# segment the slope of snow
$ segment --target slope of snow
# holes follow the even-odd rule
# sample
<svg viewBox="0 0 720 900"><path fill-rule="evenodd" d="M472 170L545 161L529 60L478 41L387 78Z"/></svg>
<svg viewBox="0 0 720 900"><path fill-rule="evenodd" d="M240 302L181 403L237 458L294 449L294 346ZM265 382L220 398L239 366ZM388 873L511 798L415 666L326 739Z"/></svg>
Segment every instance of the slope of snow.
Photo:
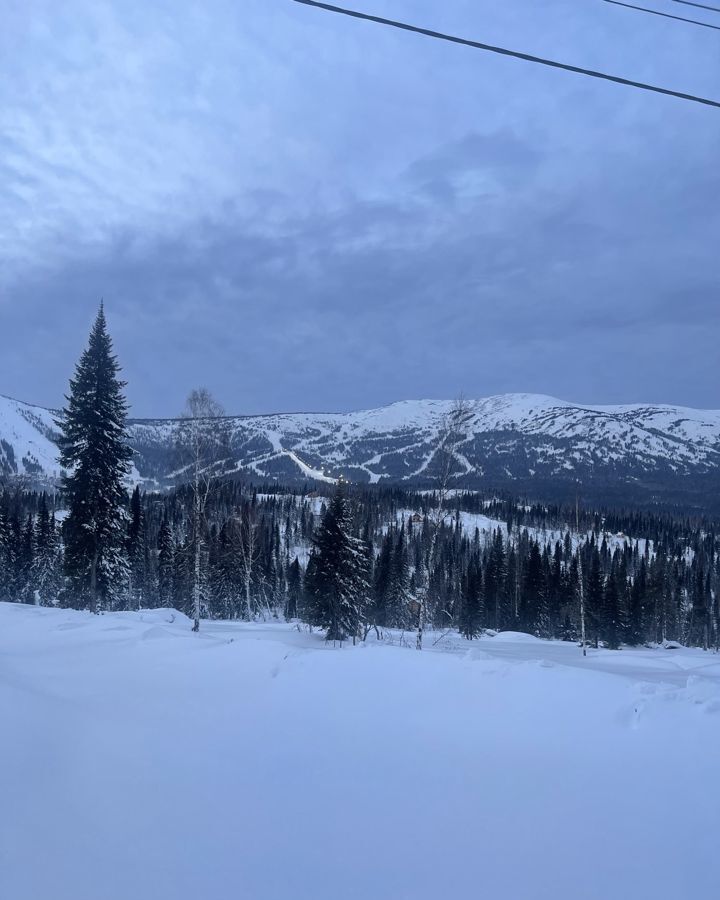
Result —
<svg viewBox="0 0 720 900"><path fill-rule="evenodd" d="M489 546L495 532L500 531L504 543L517 546L519 534L526 532L530 539L540 544L541 548L548 546L552 554L557 542L563 543L567 531L571 532L571 542L574 549L590 540L595 533L589 529L582 535L575 532L573 524L569 523L557 528L544 528L528 525L514 526L509 535L507 522L483 514L460 511L459 516L462 530L470 542L474 539L476 528L479 532L480 543L483 548ZM596 534L599 545L604 539L611 554L617 549L622 550L626 543L631 546L637 544L639 554L643 555L647 548L650 555L654 555L654 542L645 538L632 538L622 533L618 534L607 531L601 531ZM394 522L397 527L420 511L416 509L402 508L395 511ZM444 522L449 526L455 523L455 513L449 513ZM688 555L692 560L693 551L688 547ZM383 527L384 532L390 528L389 524Z"/></svg>
<svg viewBox="0 0 720 900"><path fill-rule="evenodd" d="M12 446L18 474L24 474L27 468L24 460L29 461L31 467L38 464L46 474L52 474L59 469L57 458L57 447L48 435L57 430L54 421L54 413L41 407L34 406L0 395L0 437Z"/></svg>
<svg viewBox="0 0 720 900"><path fill-rule="evenodd" d="M715 897L720 805L716 747L720 746L720 660L699 651L598 651L583 660L574 646L503 635L469 643L450 635L422 655L400 644L328 647L319 636L278 624L205 623L197 636L184 616L166 611L101 616L0 604L0 797L0 895L15 900L188 900L235 897L250 900L424 900L428 898L487 897L497 900L665 900Z"/></svg>
<svg viewBox="0 0 720 900"><path fill-rule="evenodd" d="M320 481L331 484L336 484L338 480L327 475L322 471L313 468L302 461L294 451L287 451L288 456L298 467L303 474L310 479Z"/></svg>

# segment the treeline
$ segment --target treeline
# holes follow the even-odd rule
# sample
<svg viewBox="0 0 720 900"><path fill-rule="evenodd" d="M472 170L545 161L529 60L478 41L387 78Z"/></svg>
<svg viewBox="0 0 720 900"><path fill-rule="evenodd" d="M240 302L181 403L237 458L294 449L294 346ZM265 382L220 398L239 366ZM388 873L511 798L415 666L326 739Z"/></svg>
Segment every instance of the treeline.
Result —
<svg viewBox="0 0 720 900"><path fill-rule="evenodd" d="M546 522L537 509L530 525L528 507L507 501L505 521L496 516L501 510L483 506L483 529L463 510L469 495L455 495L448 514L437 519L432 496L342 489L333 498L287 492L268 494L232 481L216 483L209 495L201 541L200 571L202 616L231 619L265 617L295 618L326 628L335 639L362 637L369 627L415 630L421 595L426 597L428 623L435 628L457 628L470 639L487 630L518 630L544 637L578 640L580 631L579 602L581 576L584 589L587 635L591 643L614 647L672 640L699 646L716 646L720 637L720 563L715 532L664 518L644 522L655 540L622 536L602 529L600 520L581 536L561 527L553 511ZM185 487L164 495L133 491L124 509L123 583L103 607L114 611L167 605L192 615L195 569L192 489ZM78 606L63 561L62 497L6 490L0 494L0 599L48 605Z"/></svg>

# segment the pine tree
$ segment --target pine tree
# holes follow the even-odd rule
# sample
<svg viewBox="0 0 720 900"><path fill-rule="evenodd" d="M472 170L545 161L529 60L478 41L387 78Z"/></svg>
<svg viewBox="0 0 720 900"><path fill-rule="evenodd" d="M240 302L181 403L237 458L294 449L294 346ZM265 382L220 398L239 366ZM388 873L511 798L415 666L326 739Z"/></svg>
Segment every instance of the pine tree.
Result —
<svg viewBox="0 0 720 900"><path fill-rule="evenodd" d="M561 609L563 597L563 549L561 543L556 541L554 548L547 585L548 589L548 603L551 633L555 633L559 630L562 619L561 614Z"/></svg>
<svg viewBox="0 0 720 900"><path fill-rule="evenodd" d="M164 515L158 535L157 575L158 585L158 595L159 605L166 608L174 606L174 581L175 559L175 547L171 529L166 516Z"/></svg>
<svg viewBox="0 0 720 900"><path fill-rule="evenodd" d="M35 541L36 551L33 563L32 579L39 603L44 606L50 606L56 604L61 589L62 577L62 553L57 533L54 515L49 513L46 496L43 492L37 516Z"/></svg>
<svg viewBox="0 0 720 900"><path fill-rule="evenodd" d="M0 499L0 601L7 602L14 600L11 595L9 580L11 563L11 541L9 515L5 500L4 494Z"/></svg>
<svg viewBox="0 0 720 900"><path fill-rule="evenodd" d="M462 635L470 640L480 635L482 631L482 621L484 612L482 594L482 573L478 559L471 559L464 579L461 592L460 611L458 618L458 626Z"/></svg>
<svg viewBox="0 0 720 900"><path fill-rule="evenodd" d="M367 554L362 541L351 534L350 508L341 482L313 539L313 551L306 575L306 591L310 605L310 623L327 629L326 640L341 641L360 636L367 617L368 601L370 591Z"/></svg>
<svg viewBox="0 0 720 900"><path fill-rule="evenodd" d="M709 647L709 628L710 624L709 581L703 569L703 561L695 559L694 564L694 570L692 589L692 607L690 625L690 637L693 642L701 646L706 651Z"/></svg>
<svg viewBox="0 0 720 900"><path fill-rule="evenodd" d="M525 565L522 582L522 591L520 605L520 624L522 629L540 636L547 636L548 625L547 602L547 595L543 565L543 560L538 542L532 541L529 547L529 552Z"/></svg>
<svg viewBox="0 0 720 900"><path fill-rule="evenodd" d="M129 571L128 609L140 609L146 604L147 570L145 527L145 517L142 505L139 487L137 485L132 494L130 504L126 543L126 548Z"/></svg>
<svg viewBox="0 0 720 900"><path fill-rule="evenodd" d="M642 644L644 640L643 623L643 616L646 594L646 572L644 560L640 563L639 570L634 579L630 590L629 613L626 631L626 637L627 643L633 646Z"/></svg>
<svg viewBox="0 0 720 900"><path fill-rule="evenodd" d="M34 567L35 553L35 527L32 514L28 514L25 524L22 529L20 551L17 561L17 591L19 601L34 605L36 598L32 576Z"/></svg>
<svg viewBox="0 0 720 900"><path fill-rule="evenodd" d="M587 577L587 609L588 625L595 647L599 647L600 634L604 619L604 583L601 570L600 557L597 545L593 545L591 552L591 559Z"/></svg>
<svg viewBox="0 0 720 900"><path fill-rule="evenodd" d="M90 335L88 348L83 352L71 382L67 404L58 422L60 430L60 462L64 470L62 486L70 509L63 530L65 548L64 563L68 583L65 604L77 608L88 608L94 612L117 605L125 586L127 574L123 528L127 498L123 483L132 453L125 441L127 405L123 395L124 382L118 379L119 368L106 327L102 304Z"/></svg>
<svg viewBox="0 0 720 900"><path fill-rule="evenodd" d="M493 533L492 544L485 569L485 598L486 612L490 627L498 631L502 623L508 619L507 613L503 611L503 600L502 596L504 582L506 575L506 563L502 532L498 527Z"/></svg>
<svg viewBox="0 0 720 900"><path fill-rule="evenodd" d="M3 552L4 560L4 576L0 585L4 599L11 602L17 602L21 601L24 586L22 568L22 554L23 535L20 517L20 511L16 503L14 508L8 512L4 524Z"/></svg>
<svg viewBox="0 0 720 900"><path fill-rule="evenodd" d="M519 628L519 582L520 578L518 554L516 549L510 545L507 560L507 565L502 593L500 600L500 606L498 618L500 630Z"/></svg>
<svg viewBox="0 0 720 900"><path fill-rule="evenodd" d="M234 593L233 584L234 563L230 533L231 522L225 521L218 530L216 525L211 526L208 543L209 605L210 613L213 618L233 618L234 607L233 598Z"/></svg>
<svg viewBox="0 0 720 900"><path fill-rule="evenodd" d="M618 586L618 576L614 563L606 582L603 608L604 612L603 635L606 646L610 649L619 649L623 629L620 610L620 596Z"/></svg>
<svg viewBox="0 0 720 900"><path fill-rule="evenodd" d="M285 614L286 619L291 620L298 616L301 602L302 592L302 579L299 560L297 555L288 568L287 577L287 598Z"/></svg>
<svg viewBox="0 0 720 900"><path fill-rule="evenodd" d="M404 524L399 528L390 528L384 536L376 563L373 581L374 601L372 616L373 623L381 628L406 628L410 623L410 570ZM365 528L367 544L369 540L369 529Z"/></svg>
<svg viewBox="0 0 720 900"><path fill-rule="evenodd" d="M409 624L409 568L404 525L397 531L389 532L390 544L390 556L389 575L387 589L387 617L386 626L397 628L406 628Z"/></svg>
<svg viewBox="0 0 720 900"><path fill-rule="evenodd" d="M393 556L393 541L392 532L390 528L382 540L379 554L375 563L374 576L374 592L373 623L380 628L387 627L389 623L389 596Z"/></svg>

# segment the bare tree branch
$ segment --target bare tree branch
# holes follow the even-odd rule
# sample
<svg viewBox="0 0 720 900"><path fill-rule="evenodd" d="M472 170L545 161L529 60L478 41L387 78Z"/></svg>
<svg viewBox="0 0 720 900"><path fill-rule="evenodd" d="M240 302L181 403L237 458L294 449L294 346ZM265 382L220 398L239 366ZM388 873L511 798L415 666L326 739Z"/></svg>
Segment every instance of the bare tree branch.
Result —
<svg viewBox="0 0 720 900"><path fill-rule="evenodd" d="M201 571L203 538L206 524L206 512L208 500L216 479L220 465L227 456L228 436L224 410L206 388L190 391L178 430L178 442L184 455L189 456L188 466L192 473L191 485L193 500L192 541L194 556L193 588L194 632L199 631L201 608Z"/></svg>

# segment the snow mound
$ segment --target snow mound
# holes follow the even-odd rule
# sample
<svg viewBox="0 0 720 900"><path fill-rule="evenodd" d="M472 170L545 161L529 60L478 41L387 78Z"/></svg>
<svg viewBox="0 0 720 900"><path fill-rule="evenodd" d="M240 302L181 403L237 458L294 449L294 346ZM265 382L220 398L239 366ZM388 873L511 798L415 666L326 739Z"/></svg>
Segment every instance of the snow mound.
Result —
<svg viewBox="0 0 720 900"><path fill-rule="evenodd" d="M183 613L173 608L163 608L161 609L144 609L137 612L124 613L120 614L124 619L126 617L132 621L135 617L140 622L147 624L168 624L176 626L178 628L191 628L193 624L193 620Z"/></svg>
<svg viewBox="0 0 720 900"><path fill-rule="evenodd" d="M511 631L500 631L495 634L493 638L494 642L499 642L504 641L516 643L534 643L541 644L546 643L541 639L526 633Z"/></svg>

